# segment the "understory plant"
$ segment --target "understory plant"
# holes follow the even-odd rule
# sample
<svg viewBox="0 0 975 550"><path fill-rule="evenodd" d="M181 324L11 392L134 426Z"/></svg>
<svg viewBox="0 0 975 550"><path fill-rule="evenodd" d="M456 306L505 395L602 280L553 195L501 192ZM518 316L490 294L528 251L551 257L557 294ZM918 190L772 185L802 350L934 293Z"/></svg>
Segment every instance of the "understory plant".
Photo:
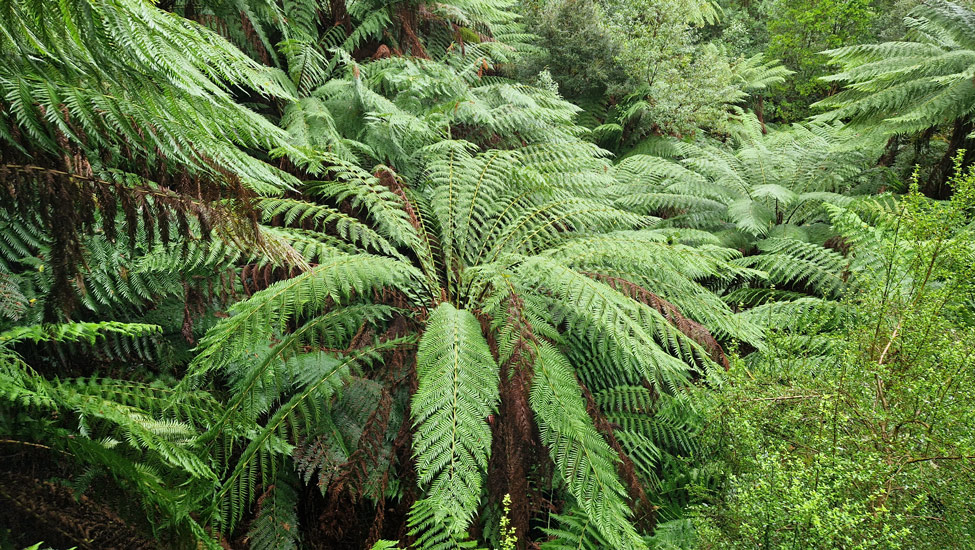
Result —
<svg viewBox="0 0 975 550"><path fill-rule="evenodd" d="M703 502L697 509L705 548L927 548L966 547L973 544L969 494L975 482L975 449L971 435L975 420L969 406L973 386L972 353L975 335L972 239L975 173L958 169L951 181L954 193L950 202L925 200L914 183L911 193L898 201L868 200L851 207L831 209L834 224L850 245L848 270L851 286L840 310L811 309L804 322L784 323L767 338L768 349L747 361L732 361L731 383L716 398L709 433L723 471L701 487ZM788 340L798 337L819 346L789 346Z"/></svg>

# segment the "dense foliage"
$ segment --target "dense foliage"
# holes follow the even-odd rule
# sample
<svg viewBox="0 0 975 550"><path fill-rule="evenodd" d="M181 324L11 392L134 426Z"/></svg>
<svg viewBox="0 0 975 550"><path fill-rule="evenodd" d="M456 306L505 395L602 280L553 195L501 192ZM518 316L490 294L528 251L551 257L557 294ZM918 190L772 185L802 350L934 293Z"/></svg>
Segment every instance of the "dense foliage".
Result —
<svg viewBox="0 0 975 550"><path fill-rule="evenodd" d="M804 1L584 0L401 2L328 0L11 0L0 5L0 482L0 548L367 548L384 549L963 548L975 546L975 410L975 149L973 143L975 11L945 0Z"/></svg>

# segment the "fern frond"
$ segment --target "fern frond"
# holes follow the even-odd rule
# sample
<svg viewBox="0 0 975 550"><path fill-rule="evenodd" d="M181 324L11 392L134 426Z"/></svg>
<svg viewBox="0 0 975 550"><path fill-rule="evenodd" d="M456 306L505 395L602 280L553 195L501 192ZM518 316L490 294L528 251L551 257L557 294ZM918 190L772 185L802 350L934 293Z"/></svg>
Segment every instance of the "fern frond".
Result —
<svg viewBox="0 0 975 550"><path fill-rule="evenodd" d="M416 536L414 547L423 550L452 550L456 549L469 550L479 550L475 541L470 540L464 532L458 533L451 529L445 529L442 520L443 510L436 504L425 498L414 503L410 510L408 521L411 536Z"/></svg>
<svg viewBox="0 0 975 550"><path fill-rule="evenodd" d="M783 82L790 75L795 73L779 63L779 60L766 60L763 54L757 54L737 63L733 68L735 75L740 81L742 90L749 93L756 93L764 91L770 87Z"/></svg>
<svg viewBox="0 0 975 550"><path fill-rule="evenodd" d="M792 239L771 238L764 241L759 245L763 253L758 255L737 260L737 263L766 271L769 275L770 282L787 287L804 286L813 292L826 297L836 297L842 291L844 284L842 273L846 263L842 255L830 249L814 244Z"/></svg>
<svg viewBox="0 0 975 550"><path fill-rule="evenodd" d="M819 116L820 120L848 120L858 128L870 126L885 133L910 133L971 116L971 106L975 91L970 76L975 66L975 45L970 30L975 22L975 14L969 9L944 0L921 3L904 19L913 30L909 41L849 46L824 52L841 70L826 80L846 82L846 89L816 104L832 110Z"/></svg>
<svg viewBox="0 0 975 550"><path fill-rule="evenodd" d="M423 278L415 268L396 260L365 254L352 255L336 254L326 263L322 263L295 277L276 283L254 295L249 299L234 305L230 310L231 317L220 321L200 342L201 351L190 367L191 376L198 376L212 370L222 368L246 353L254 353L273 338L286 332L286 325L289 321L321 310L328 302L343 303L355 295L382 288L398 288L409 294L413 283Z"/></svg>
<svg viewBox="0 0 975 550"><path fill-rule="evenodd" d="M297 509L298 503L297 480L293 472L289 472L284 466L277 470L272 483L258 500L259 510L248 531L251 550L298 550L300 541Z"/></svg>
<svg viewBox="0 0 975 550"><path fill-rule="evenodd" d="M612 547L611 543L599 533L592 520L577 507L568 513L556 514L552 516L558 523L558 527L554 528L548 527L543 530L552 539L542 544L542 550L593 550Z"/></svg>
<svg viewBox="0 0 975 550"><path fill-rule="evenodd" d="M591 354L592 368L579 373L588 386L596 388L617 384L638 384L645 380L664 391L681 386L697 364L712 365L712 360L700 346L669 323L658 310L627 297L608 285L578 273L561 264L535 257L525 261L516 273L526 289L536 289L540 286L553 294L551 305L558 320L565 323L567 333L579 341L577 345Z"/></svg>
<svg viewBox="0 0 975 550"><path fill-rule="evenodd" d="M480 324L470 312L457 309L447 302L439 305L431 314L417 352L417 373L418 387L410 404L415 432L414 448L420 485L429 487L425 501L445 529L455 535L465 531L476 511L490 450L491 430L485 419L496 410L498 398L498 367L482 334Z"/></svg>
<svg viewBox="0 0 975 550"><path fill-rule="evenodd" d="M240 455L215 496L213 503L207 512L218 523L230 530L241 520L246 506L255 496L255 487L258 476L266 486L278 468L274 454L289 454L293 448L293 443L304 428L298 423L304 416L306 423L322 413L318 410L347 382L354 367L361 361L374 357L377 351L385 347L395 347L399 341L378 346L372 346L345 356L338 357L324 353L310 354L305 364L316 368L303 370L300 390L280 405L257 433L250 437L250 442Z"/></svg>
<svg viewBox="0 0 975 550"><path fill-rule="evenodd" d="M539 344L536 349L530 402L538 420L541 439L548 446L555 465L586 521L591 521L597 533L610 547L624 549L646 549L645 545L630 522L632 514L626 503L627 495L616 474L617 456L596 430L589 416L577 382L565 357L548 344Z"/></svg>
<svg viewBox="0 0 975 550"><path fill-rule="evenodd" d="M92 323L83 322L75 323L64 323L44 325L19 326L0 333L0 344L6 345L23 340L29 340L35 342L64 342L83 341L93 345L99 338L111 333L132 337L155 333L159 332L159 327L154 325L108 321Z"/></svg>

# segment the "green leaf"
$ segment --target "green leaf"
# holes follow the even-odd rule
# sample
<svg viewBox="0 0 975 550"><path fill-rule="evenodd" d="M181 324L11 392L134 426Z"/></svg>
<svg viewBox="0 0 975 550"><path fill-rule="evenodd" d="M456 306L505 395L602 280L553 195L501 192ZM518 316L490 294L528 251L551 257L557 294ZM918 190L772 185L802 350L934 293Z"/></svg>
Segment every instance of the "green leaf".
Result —
<svg viewBox="0 0 975 550"><path fill-rule="evenodd" d="M477 319L469 311L457 309L445 301L431 314L417 351L417 371L418 387L411 404L415 433L414 448L420 485L427 489L427 500L446 530L454 534L464 532L476 512L491 446L491 431L486 418L496 410L499 394L499 378L498 369Z"/></svg>

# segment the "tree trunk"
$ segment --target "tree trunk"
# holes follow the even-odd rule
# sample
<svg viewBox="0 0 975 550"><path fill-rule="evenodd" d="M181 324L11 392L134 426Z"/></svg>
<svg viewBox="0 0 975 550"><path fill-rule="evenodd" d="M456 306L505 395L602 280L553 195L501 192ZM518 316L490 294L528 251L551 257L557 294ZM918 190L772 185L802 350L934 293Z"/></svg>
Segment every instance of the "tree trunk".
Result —
<svg viewBox="0 0 975 550"><path fill-rule="evenodd" d="M344 28L346 35L350 35L352 32L352 24L348 13L346 4L344 0L330 0L330 9L333 21L333 25L340 25Z"/></svg>
<svg viewBox="0 0 975 550"><path fill-rule="evenodd" d="M405 44L400 44L405 46L404 50L409 50L409 53L415 57L425 59L430 59L416 33L416 12L414 6L404 1L397 10L397 14L401 28L402 40Z"/></svg>
<svg viewBox="0 0 975 550"><path fill-rule="evenodd" d="M970 162L974 159L970 153L975 146L975 142L967 137L972 132L973 128L971 121L961 118L955 121L954 126L947 150L942 158L935 166L923 186L922 191L926 196L937 199L944 199L950 197L951 189L946 183L952 174L954 165L954 159L962 148L966 150L963 166Z"/></svg>
<svg viewBox="0 0 975 550"><path fill-rule="evenodd" d="M757 118L760 123L761 127L761 132L763 135L767 134L767 129L765 121L764 112L764 96L759 95L757 99L756 106L756 114Z"/></svg>
<svg viewBox="0 0 975 550"><path fill-rule="evenodd" d="M896 158L898 152L900 137L900 135L893 135L888 141L885 147L884 153L880 157L877 162L877 166L886 167L892 166Z"/></svg>

